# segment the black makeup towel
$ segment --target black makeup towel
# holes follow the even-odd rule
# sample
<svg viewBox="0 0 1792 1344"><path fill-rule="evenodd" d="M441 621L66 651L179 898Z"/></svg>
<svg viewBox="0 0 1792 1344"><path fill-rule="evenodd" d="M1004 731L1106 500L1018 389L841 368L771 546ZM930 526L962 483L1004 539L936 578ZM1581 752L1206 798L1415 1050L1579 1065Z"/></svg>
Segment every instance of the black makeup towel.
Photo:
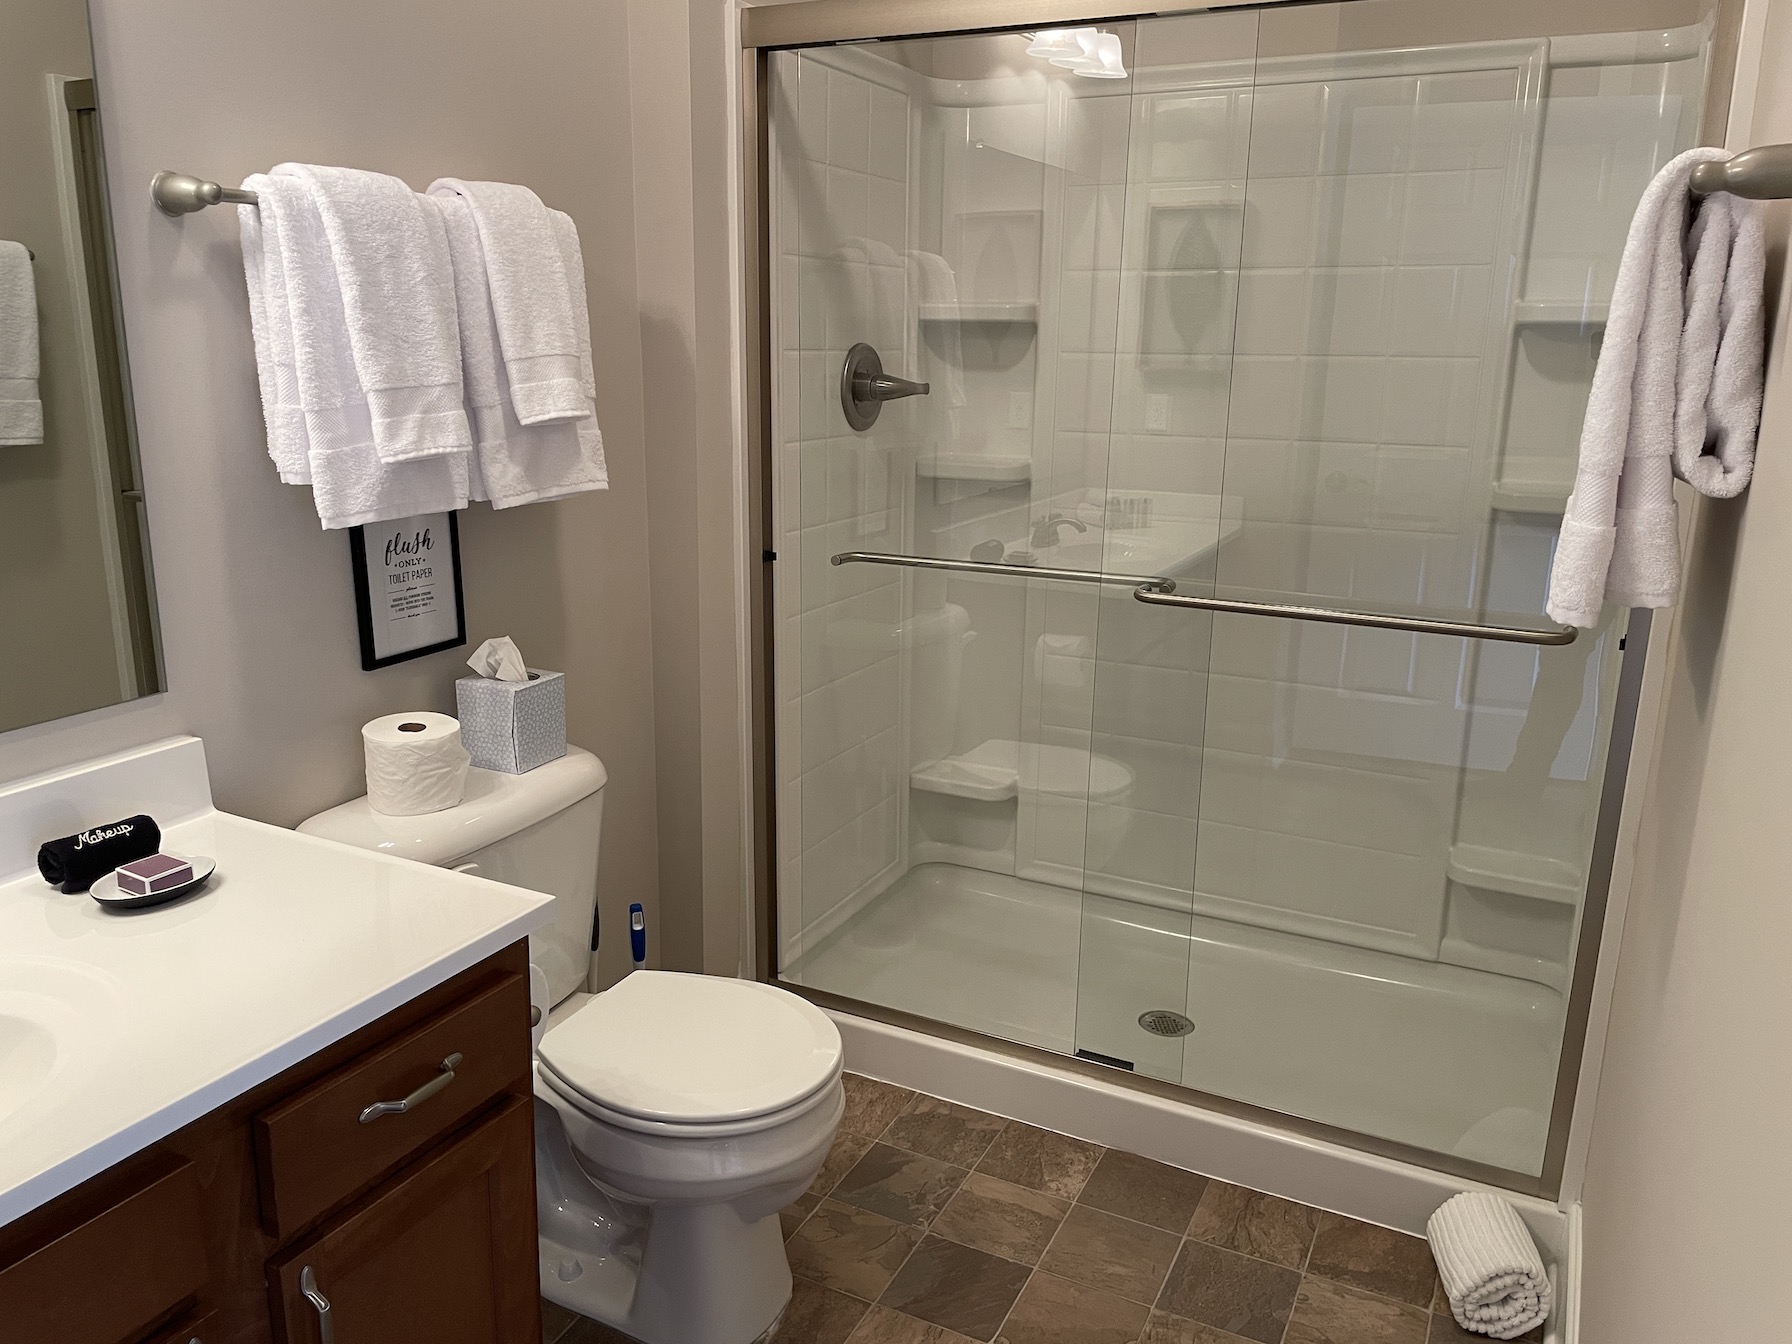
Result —
<svg viewBox="0 0 1792 1344"><path fill-rule="evenodd" d="M42 844L38 853L38 865L44 880L70 894L87 891L96 880L126 863L155 854L159 851L161 835L158 825L150 816L141 814Z"/></svg>

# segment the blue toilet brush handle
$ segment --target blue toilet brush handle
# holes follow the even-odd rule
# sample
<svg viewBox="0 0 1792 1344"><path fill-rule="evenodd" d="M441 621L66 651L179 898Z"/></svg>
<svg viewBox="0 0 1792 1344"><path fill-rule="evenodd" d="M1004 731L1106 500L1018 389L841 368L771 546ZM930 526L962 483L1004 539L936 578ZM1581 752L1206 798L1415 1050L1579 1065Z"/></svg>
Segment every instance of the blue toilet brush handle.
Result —
<svg viewBox="0 0 1792 1344"><path fill-rule="evenodd" d="M647 938L643 904L635 903L629 906L629 925L631 949L634 967L639 970L645 966L647 952Z"/></svg>

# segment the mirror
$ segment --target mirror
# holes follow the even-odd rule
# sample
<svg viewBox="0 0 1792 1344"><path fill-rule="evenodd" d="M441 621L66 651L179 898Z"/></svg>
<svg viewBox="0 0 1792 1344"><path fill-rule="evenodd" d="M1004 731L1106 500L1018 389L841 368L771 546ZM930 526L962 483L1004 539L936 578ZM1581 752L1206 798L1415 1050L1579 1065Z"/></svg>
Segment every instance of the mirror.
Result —
<svg viewBox="0 0 1792 1344"><path fill-rule="evenodd" d="M84 0L0 0L0 236L0 603L6 637L0 644L0 732L102 707L165 689L103 167L100 113L95 96L88 18Z"/></svg>

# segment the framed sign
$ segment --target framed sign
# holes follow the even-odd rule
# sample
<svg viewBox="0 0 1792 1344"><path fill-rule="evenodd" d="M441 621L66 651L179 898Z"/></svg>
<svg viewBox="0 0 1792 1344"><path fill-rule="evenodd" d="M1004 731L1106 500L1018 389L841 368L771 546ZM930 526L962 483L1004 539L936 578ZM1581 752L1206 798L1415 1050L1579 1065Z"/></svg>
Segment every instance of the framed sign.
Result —
<svg viewBox="0 0 1792 1344"><path fill-rule="evenodd" d="M372 670L466 643L466 636L456 515L450 512L416 516L352 528L349 532L363 670Z"/></svg>

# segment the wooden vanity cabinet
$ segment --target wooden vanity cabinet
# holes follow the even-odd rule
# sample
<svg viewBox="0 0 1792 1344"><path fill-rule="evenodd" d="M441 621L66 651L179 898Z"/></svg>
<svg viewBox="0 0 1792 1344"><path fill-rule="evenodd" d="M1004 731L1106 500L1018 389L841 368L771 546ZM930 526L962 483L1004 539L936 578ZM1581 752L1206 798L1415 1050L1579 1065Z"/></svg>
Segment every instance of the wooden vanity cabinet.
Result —
<svg viewBox="0 0 1792 1344"><path fill-rule="evenodd" d="M319 1311L304 1286L329 1303L334 1344L415 1339L450 1344L534 1344L539 1338L527 951L520 941L0 1230L0 1339L21 1344L324 1344ZM413 1104L361 1120L369 1106L410 1097Z"/></svg>

